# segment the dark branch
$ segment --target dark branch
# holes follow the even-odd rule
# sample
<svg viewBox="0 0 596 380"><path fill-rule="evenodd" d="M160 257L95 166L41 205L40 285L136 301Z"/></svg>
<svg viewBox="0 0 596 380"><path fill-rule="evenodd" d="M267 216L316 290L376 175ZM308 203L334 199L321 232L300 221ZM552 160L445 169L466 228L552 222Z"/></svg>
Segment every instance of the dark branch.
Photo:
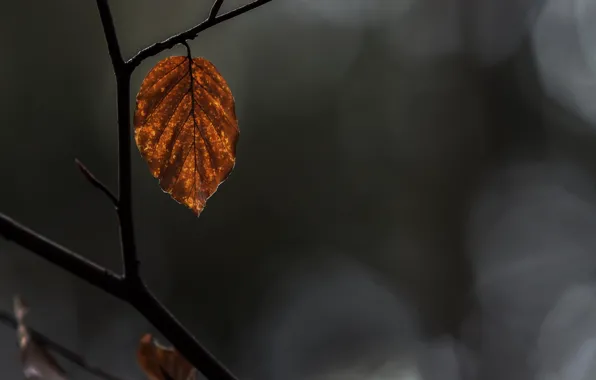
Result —
<svg viewBox="0 0 596 380"><path fill-rule="evenodd" d="M135 296L130 301L131 305L135 307L146 319L158 329L181 354L200 372L209 380L237 380L237 378L205 348L201 345L191 333L152 295L144 286L133 292Z"/></svg>
<svg viewBox="0 0 596 380"><path fill-rule="evenodd" d="M97 5L102 23L110 57L114 68L117 74L119 70L123 70L124 66L125 66L120 49L110 8L107 0L97 0Z"/></svg>
<svg viewBox="0 0 596 380"><path fill-rule="evenodd" d="M224 0L215 0L209 14L208 20L212 20L216 18L219 11L224 2Z"/></svg>
<svg viewBox="0 0 596 380"><path fill-rule="evenodd" d="M118 193L118 214L120 221L120 232L122 251L124 278L131 281L139 281L139 274L134 232L132 204L132 192L130 119L129 101L130 97L130 78L131 72L123 61L110 8L107 0L97 0L97 5L100 15L109 52L116 77L117 84L118 120L118 154L119 158Z"/></svg>
<svg viewBox="0 0 596 380"><path fill-rule="evenodd" d="M28 330L34 341L48 348L54 352L99 378L106 380L124 380L120 378L108 373L97 367L91 365L81 356L52 340L46 336L34 330L29 327ZM1 323L13 329L17 329L17 321L11 314L0 310L0 323Z"/></svg>
<svg viewBox="0 0 596 380"><path fill-rule="evenodd" d="M236 380L233 374L224 366L205 348L201 345L151 293L142 282L126 281L106 269L102 268L82 257L52 242L23 226L0 214L0 230L7 238L28 249L67 271L133 306L170 341L187 360L210 380Z"/></svg>
<svg viewBox="0 0 596 380"><path fill-rule="evenodd" d="M273 0L255 0L255 1L214 18L213 19L209 18L196 26L186 31L173 36L161 42L156 43L142 50L129 60L126 63L130 70L134 70L141 62L148 58L156 55L177 45L185 41L194 39L201 32L220 23L240 15L272 1Z"/></svg>
<svg viewBox="0 0 596 380"><path fill-rule="evenodd" d="M126 280L140 282L139 266L136 249L133 219L132 188L131 152L130 113L129 105L130 91L130 74L121 74L117 69L118 128L119 162L118 178L119 190L119 204L118 213L120 221L120 233L124 276Z"/></svg>
<svg viewBox="0 0 596 380"><path fill-rule="evenodd" d="M0 235L13 242L35 253L43 258L92 284L119 298L123 298L122 289L121 285L122 281L120 277L107 269L103 268L81 256L59 245L4 215L0 214Z"/></svg>
<svg viewBox="0 0 596 380"><path fill-rule="evenodd" d="M88 181L94 186L103 192L110 200L116 209L118 208L118 200L116 196L107 188L107 186L100 181L88 170L84 164L77 159L74 160L76 164L83 174Z"/></svg>

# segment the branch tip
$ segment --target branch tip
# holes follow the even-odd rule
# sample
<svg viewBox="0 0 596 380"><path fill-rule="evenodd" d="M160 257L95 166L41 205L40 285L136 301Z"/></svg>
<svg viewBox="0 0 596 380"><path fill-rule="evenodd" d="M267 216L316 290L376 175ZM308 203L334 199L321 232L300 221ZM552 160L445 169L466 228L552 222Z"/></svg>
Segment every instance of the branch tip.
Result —
<svg viewBox="0 0 596 380"><path fill-rule="evenodd" d="M75 162L79 169L88 181L95 187L102 191L110 200L117 210L119 202L117 197L109 190L105 184L104 184L94 176L86 166L77 158L75 158Z"/></svg>

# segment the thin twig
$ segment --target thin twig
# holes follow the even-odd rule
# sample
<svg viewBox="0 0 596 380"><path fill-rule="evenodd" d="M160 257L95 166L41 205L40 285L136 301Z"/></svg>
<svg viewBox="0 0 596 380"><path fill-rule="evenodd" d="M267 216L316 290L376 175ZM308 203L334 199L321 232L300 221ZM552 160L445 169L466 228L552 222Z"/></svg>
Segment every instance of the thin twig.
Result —
<svg viewBox="0 0 596 380"><path fill-rule="evenodd" d="M118 200L116 196L109 190L105 184L104 184L94 176L86 166L79 160L75 158L75 163L89 182L103 192L110 200L116 209L118 209Z"/></svg>
<svg viewBox="0 0 596 380"><path fill-rule="evenodd" d="M34 341L48 348L60 356L82 368L86 371L100 378L107 380L124 380L106 372L100 368L91 365L80 355L57 343L48 337L34 330L29 327L28 330ZM13 329L17 328L17 322L13 315L4 311L0 311L0 323L1 323Z"/></svg>
<svg viewBox="0 0 596 380"><path fill-rule="evenodd" d="M212 20L216 18L219 11L224 2L224 0L215 0L209 14L208 20Z"/></svg>
<svg viewBox="0 0 596 380"><path fill-rule="evenodd" d="M142 63L146 59L156 55L166 50L170 49L184 41L196 38L199 33L222 22L230 19L257 8L273 0L256 0L252 2L212 19L208 19L193 27L188 30L175 35L163 41L154 44L142 50L126 62L126 65L132 70Z"/></svg>

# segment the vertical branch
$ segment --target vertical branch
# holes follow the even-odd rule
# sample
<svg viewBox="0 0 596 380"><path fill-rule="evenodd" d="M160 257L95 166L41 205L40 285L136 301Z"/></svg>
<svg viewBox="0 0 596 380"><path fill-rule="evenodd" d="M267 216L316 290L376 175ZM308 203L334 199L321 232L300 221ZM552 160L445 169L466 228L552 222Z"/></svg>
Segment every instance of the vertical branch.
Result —
<svg viewBox="0 0 596 380"><path fill-rule="evenodd" d="M118 196L119 200L117 208L119 220L123 269L125 279L133 281L139 281L138 263L134 233L132 195L131 151L130 114L129 100L130 96L130 82L131 72L122 57L109 5L106 0L96 0L105 35L117 82L118 136Z"/></svg>
<svg viewBox="0 0 596 380"><path fill-rule="evenodd" d="M112 16L107 0L97 0L97 5L102 23L106 40L108 45L108 49L116 75L121 71L124 64L118 41Z"/></svg>
<svg viewBox="0 0 596 380"><path fill-rule="evenodd" d="M123 65L124 71L116 74L117 84L118 122L118 137L119 173L118 177L119 189L119 200L118 213L120 221L120 231L124 276L124 280L137 282L140 281L139 270L139 265L137 257L135 239L133 219L132 188L131 149L130 116L130 109L129 105L130 93L130 73Z"/></svg>

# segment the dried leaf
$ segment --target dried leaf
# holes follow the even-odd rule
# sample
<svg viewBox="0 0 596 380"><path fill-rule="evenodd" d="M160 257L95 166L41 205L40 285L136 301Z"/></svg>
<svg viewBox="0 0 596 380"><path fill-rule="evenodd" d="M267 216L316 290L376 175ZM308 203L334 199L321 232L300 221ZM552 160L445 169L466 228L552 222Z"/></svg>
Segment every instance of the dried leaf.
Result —
<svg viewBox="0 0 596 380"><path fill-rule="evenodd" d="M141 340L137 354L137 359L140 366L147 376L149 380L195 380L197 371L178 351L171 347L166 347L157 343L150 334L145 334Z"/></svg>
<svg viewBox="0 0 596 380"><path fill-rule="evenodd" d="M207 200L230 174L235 164L237 143L239 132L233 96L226 82L211 62L201 58L190 59L181 56L167 58L159 62L144 79L136 99L136 108L134 118L135 140L142 156L147 162L154 177L159 179L162 190L170 194L172 198L188 207L198 216L205 206Z"/></svg>
<svg viewBox="0 0 596 380"><path fill-rule="evenodd" d="M65 372L56 361L42 345L32 339L28 329L24 322L24 318L28 312L28 308L19 296L15 296L14 301L14 313L18 323L17 330L18 343L21 351L21 359L23 367L23 372L26 379L45 380L66 380Z"/></svg>

